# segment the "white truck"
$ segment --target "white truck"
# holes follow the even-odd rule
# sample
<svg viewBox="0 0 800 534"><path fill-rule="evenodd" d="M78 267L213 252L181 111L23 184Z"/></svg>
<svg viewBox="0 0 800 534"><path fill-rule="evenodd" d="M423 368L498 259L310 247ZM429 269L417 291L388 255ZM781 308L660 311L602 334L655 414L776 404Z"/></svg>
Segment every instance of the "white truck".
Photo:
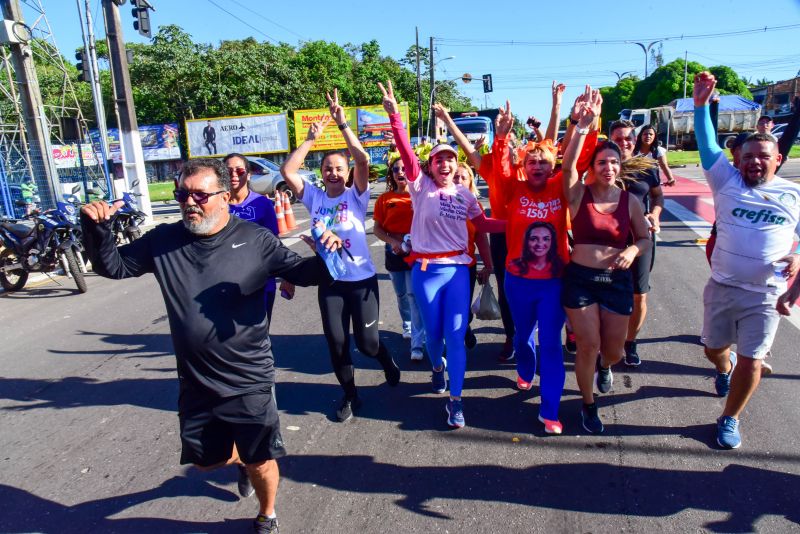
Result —
<svg viewBox="0 0 800 534"><path fill-rule="evenodd" d="M696 150L697 145L694 133L694 104L691 98L675 100L664 106L646 109L623 109L620 113L620 120L629 120L635 124L637 136L643 126L650 124L656 126L661 143L672 148L687 150ZM720 99L717 123L718 141L721 147L728 147L739 133L753 131L761 114L761 105L737 95L721 95Z"/></svg>

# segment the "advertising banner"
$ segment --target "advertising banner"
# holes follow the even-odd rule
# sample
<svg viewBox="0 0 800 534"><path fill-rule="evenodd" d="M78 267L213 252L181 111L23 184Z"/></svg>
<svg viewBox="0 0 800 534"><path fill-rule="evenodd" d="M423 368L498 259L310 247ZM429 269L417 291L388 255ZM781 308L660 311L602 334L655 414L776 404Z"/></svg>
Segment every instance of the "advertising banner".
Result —
<svg viewBox="0 0 800 534"><path fill-rule="evenodd" d="M80 163L78 153L78 144L68 144L66 145L52 145L52 153L56 168L59 169L80 168ZM98 160L91 144L85 143L81 145L83 161L84 166L94 166L99 164Z"/></svg>
<svg viewBox="0 0 800 534"><path fill-rule="evenodd" d="M388 146L391 136L388 115L381 105L370 106L344 107L348 122L364 147ZM312 123L321 121L330 116L327 108L308 110L299 110L294 112L296 144L301 144L306 138L309 127ZM335 123L331 121L313 147L314 151L337 150L346 148L343 136ZM404 102L399 104L401 116L406 128L408 128L409 114L408 104Z"/></svg>
<svg viewBox="0 0 800 534"><path fill-rule="evenodd" d="M186 120L187 143L190 158L205 157L220 157L232 152L244 154L257 154L289 152L289 144L287 117L285 113L230 117L222 117L192 120Z"/></svg>
<svg viewBox="0 0 800 534"><path fill-rule="evenodd" d="M139 126L139 132L143 154L145 161L156 161L177 160L181 159L179 144L179 124L171 123L169 124ZM119 130L111 127L108 131L108 142L111 159L116 163L121 163L121 158ZM99 135L98 130L91 130L90 135L97 154L101 154Z"/></svg>

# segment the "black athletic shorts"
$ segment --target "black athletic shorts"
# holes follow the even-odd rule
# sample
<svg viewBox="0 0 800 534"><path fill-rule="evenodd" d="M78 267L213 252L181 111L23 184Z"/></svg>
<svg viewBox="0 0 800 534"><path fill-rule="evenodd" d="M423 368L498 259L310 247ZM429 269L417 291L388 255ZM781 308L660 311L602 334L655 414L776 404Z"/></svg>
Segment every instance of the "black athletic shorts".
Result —
<svg viewBox="0 0 800 534"><path fill-rule="evenodd" d="M653 264L655 252L655 242L653 241L652 245L647 252L642 254L635 259L630 269L632 273L634 294L645 294L649 292L651 288L649 280L651 271Z"/></svg>
<svg viewBox="0 0 800 534"><path fill-rule="evenodd" d="M605 309L621 315L631 315L633 308L633 287L632 274L630 270L609 270L590 268L574 263L570 263L565 267L562 283L561 303L565 308L576 309L596 304Z"/></svg>
<svg viewBox="0 0 800 534"><path fill-rule="evenodd" d="M285 456L286 452L280 431L279 417L272 387L266 387L259 391L233 397L211 399L197 391L185 390L181 392L179 403L179 414L182 449L180 463L211 466L229 460L235 443L240 459L246 464L256 463Z"/></svg>

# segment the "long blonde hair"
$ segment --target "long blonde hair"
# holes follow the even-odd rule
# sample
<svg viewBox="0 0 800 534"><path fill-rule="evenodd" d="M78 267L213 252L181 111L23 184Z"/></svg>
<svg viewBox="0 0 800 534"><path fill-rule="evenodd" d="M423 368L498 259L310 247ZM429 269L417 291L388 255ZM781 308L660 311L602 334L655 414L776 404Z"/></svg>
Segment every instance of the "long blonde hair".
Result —
<svg viewBox="0 0 800 534"><path fill-rule="evenodd" d="M473 194L477 196L479 192L476 186L475 181L474 173L472 169L469 165L464 162L459 162L457 165L457 169L463 169L465 170L470 182L468 188Z"/></svg>

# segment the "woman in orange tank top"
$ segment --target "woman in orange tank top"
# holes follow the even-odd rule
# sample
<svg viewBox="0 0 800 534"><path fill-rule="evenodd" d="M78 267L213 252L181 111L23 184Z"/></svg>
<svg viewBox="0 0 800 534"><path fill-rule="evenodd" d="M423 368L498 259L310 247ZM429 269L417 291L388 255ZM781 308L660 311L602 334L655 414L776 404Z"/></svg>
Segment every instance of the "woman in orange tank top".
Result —
<svg viewBox="0 0 800 534"><path fill-rule="evenodd" d="M577 111L578 125L565 153L562 170L565 195L568 202L575 242L570 264L565 269L562 290L562 303L576 334L577 350L575 368L576 378L583 398L582 425L589 433L602 433L604 428L598 414L593 391L595 379L599 392L606 393L611 390L613 376L609 367L622 359L629 318L633 307L633 283L629 269L634 259L651 246L643 208L637 199L614 185L623 171L619 147L612 142L600 143L595 150L585 184L581 183L576 164L589 128L600 115L602 100L599 92L587 86ZM635 236L634 244L625 246L630 232Z"/></svg>

